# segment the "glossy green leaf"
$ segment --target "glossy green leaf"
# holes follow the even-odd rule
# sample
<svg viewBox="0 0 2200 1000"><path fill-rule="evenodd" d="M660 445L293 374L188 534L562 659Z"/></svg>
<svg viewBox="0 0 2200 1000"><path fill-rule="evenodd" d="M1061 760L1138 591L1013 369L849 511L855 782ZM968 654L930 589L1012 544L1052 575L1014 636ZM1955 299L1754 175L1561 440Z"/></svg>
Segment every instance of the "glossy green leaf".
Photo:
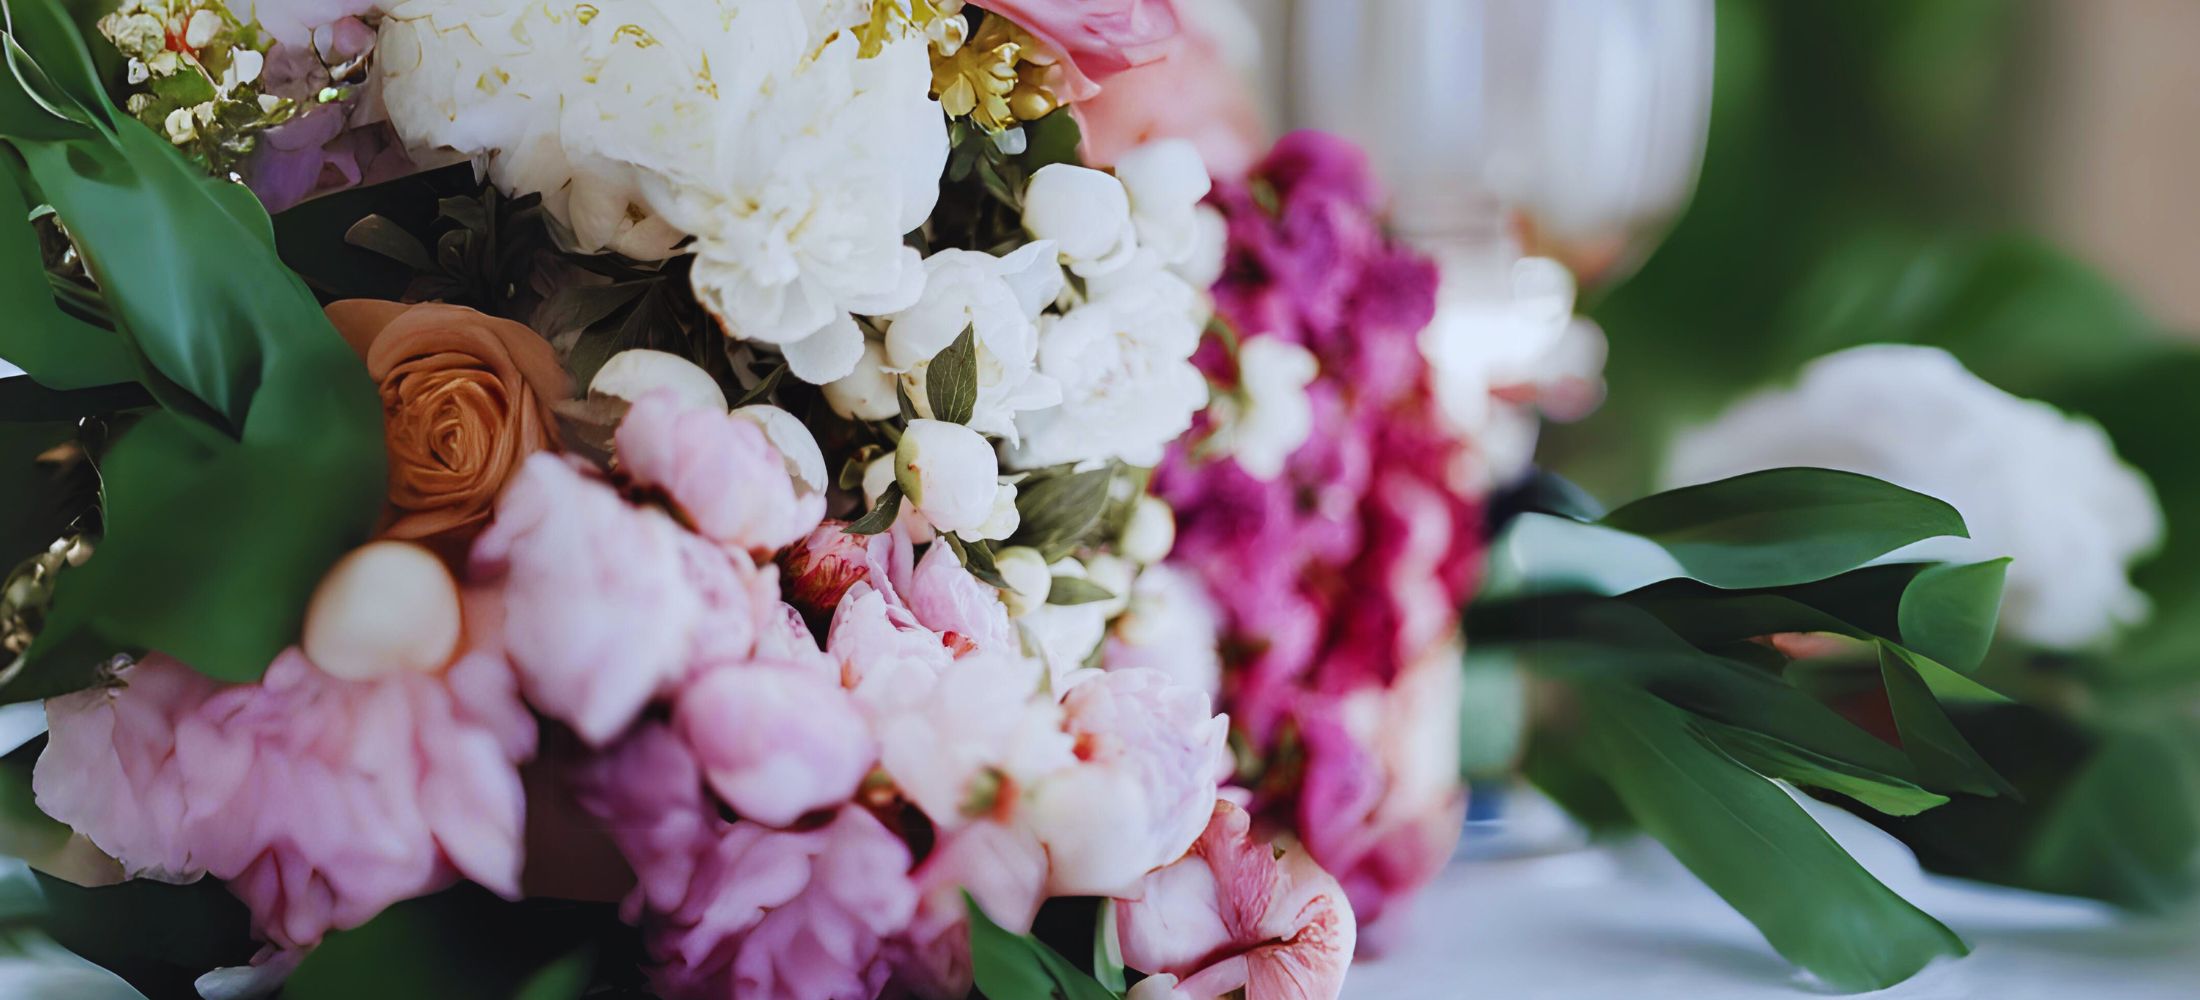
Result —
<svg viewBox="0 0 2200 1000"><path fill-rule="evenodd" d="M1043 943L1027 935L1015 935L995 924L966 892L965 899L969 920L973 970L976 988L988 1000L1119 1000L1118 995L1072 964Z"/></svg>
<svg viewBox="0 0 2200 1000"><path fill-rule="evenodd" d="M978 361L973 326L966 326L965 330L949 345L932 358L926 365L926 391L929 408L934 419L966 425L974 414L978 391Z"/></svg>
<svg viewBox="0 0 2200 1000"><path fill-rule="evenodd" d="M1956 789L1980 795L2017 795L2017 790L1977 753L1947 716L1925 674L1942 668L1897 645L1882 641L1877 644L1881 669L1888 701L1907 755L1914 761L1921 783L1931 787Z"/></svg>
<svg viewBox="0 0 2200 1000"><path fill-rule="evenodd" d="M1995 631L2009 559L2000 559L1965 565L1945 564L1923 570L1903 592L1898 610L1899 632L1903 645L1959 672L1975 670L1987 653Z"/></svg>
<svg viewBox="0 0 2200 1000"><path fill-rule="evenodd" d="M1052 577L1046 603L1061 606L1073 606L1112 600L1116 595L1089 579L1065 575Z"/></svg>
<svg viewBox="0 0 2200 1000"><path fill-rule="evenodd" d="M889 484L882 492L878 500L867 513L843 529L844 533L859 535L873 535L882 533L890 528L898 516L904 494L898 482Z"/></svg>
<svg viewBox="0 0 2200 1000"><path fill-rule="evenodd" d="M306 600L320 575L338 555L367 536L382 508L386 479L380 402L360 360L329 325L312 295L275 255L271 223L247 190L204 175L160 136L107 105L83 41L51 0L6 0L11 36L21 43L16 69L34 63L60 95L82 106L83 116L56 129L50 115L19 129L30 101L22 72L0 80L0 137L67 227L118 331L140 363L140 380L163 408L127 429L99 461L108 514L106 532L89 564L62 577L52 617L31 649L24 673L3 694L10 699L43 696L82 683L93 666L118 651L160 648L219 678L253 679L296 634Z"/></svg>
<svg viewBox="0 0 2200 1000"><path fill-rule="evenodd" d="M1106 508L1113 471L1105 468L1075 472L1064 472L1032 477L1020 487L1016 501L1021 523L1011 543L1035 548L1050 561L1069 553L1098 523Z"/></svg>
<svg viewBox="0 0 2200 1000"><path fill-rule="evenodd" d="M1968 536L1959 513L1945 502L1866 476L1821 469L1788 468L1770 470L1652 495L1614 510L1598 523L1650 539L1665 548L1695 579L1722 588L1777 587L1816 581L1844 573L1913 542L1938 536Z"/></svg>
<svg viewBox="0 0 2200 1000"><path fill-rule="evenodd" d="M1947 803L1949 797L1923 789L1910 781L1818 754L1762 733L1697 719L1694 726L1727 754L1762 775L1843 795L1882 813L1895 816L1911 816Z"/></svg>
<svg viewBox="0 0 2200 1000"><path fill-rule="evenodd" d="M1690 726L1686 713L1640 693L1598 684L1584 689L1585 732L1592 757L1638 821L1696 875L1753 923L1777 952L1837 989L1855 991L1887 988L1908 978L1937 958L1966 954L1967 948L1954 933L1883 885L1854 861L1783 790L1735 760Z"/></svg>
<svg viewBox="0 0 2200 1000"><path fill-rule="evenodd" d="M48 388L67 390L134 381L137 368L122 337L63 312L49 287L36 233L26 213L32 202L19 166L0 154L0 299L9 305L8 321L0 324L0 354Z"/></svg>

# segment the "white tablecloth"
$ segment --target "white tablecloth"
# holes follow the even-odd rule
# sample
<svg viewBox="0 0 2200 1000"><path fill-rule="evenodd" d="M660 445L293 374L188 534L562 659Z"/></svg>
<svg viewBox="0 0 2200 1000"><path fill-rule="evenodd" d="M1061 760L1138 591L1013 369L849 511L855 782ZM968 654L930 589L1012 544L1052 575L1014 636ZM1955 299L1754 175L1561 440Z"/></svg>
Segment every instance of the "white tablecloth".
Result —
<svg viewBox="0 0 2200 1000"><path fill-rule="evenodd" d="M1534 858L1456 863L1420 899L1404 937L1385 957L1356 965L1345 988L1345 1000L1772 1000L1826 995L1828 991L1781 960L1748 924L1650 840ZM1982 886L1924 875L1903 847L1855 818L1823 807L1814 809L1823 824L1884 882L1956 930L1974 949L1968 958L1938 962L1905 984L1867 996L1892 1000L2193 1000L2200 997L2200 916L2170 921L2135 921L2094 903Z"/></svg>

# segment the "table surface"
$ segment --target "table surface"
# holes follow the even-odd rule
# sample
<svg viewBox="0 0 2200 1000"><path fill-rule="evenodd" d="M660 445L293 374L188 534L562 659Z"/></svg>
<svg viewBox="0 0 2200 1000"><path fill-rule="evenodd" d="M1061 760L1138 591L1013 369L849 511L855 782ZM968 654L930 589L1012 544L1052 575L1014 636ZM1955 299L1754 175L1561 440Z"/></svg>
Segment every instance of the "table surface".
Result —
<svg viewBox="0 0 2200 1000"><path fill-rule="evenodd" d="M1775 1000L1829 995L1830 991L1780 959L1745 920L1694 879L1660 845L1646 839L1538 857L1454 863L1417 903L1406 935L1383 957L1358 964L1348 978L1343 1000L1607 1000ZM1958 932L1974 949L1968 958L1938 962L1904 984L1865 996L1890 1000L2190 1000L2200 997L2200 914L2169 920L2137 920L2095 903L1926 876L1903 846L1846 813L1820 806L1812 812L1874 875Z"/></svg>

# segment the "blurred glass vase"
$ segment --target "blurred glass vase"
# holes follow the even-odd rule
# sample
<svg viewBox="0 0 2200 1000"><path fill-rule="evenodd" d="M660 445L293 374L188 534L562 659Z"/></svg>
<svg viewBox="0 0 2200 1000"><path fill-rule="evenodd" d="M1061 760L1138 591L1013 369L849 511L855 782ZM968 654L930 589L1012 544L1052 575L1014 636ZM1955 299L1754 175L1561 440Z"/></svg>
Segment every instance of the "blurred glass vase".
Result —
<svg viewBox="0 0 2200 1000"><path fill-rule="evenodd" d="M1368 149L1394 195L1394 221L1402 234L1426 246L1506 245L1565 261L1585 287L1607 285L1634 269L1678 214L1695 185L1709 118L1713 56L1713 0L1295 0L1292 113L1296 123L1345 134Z"/></svg>

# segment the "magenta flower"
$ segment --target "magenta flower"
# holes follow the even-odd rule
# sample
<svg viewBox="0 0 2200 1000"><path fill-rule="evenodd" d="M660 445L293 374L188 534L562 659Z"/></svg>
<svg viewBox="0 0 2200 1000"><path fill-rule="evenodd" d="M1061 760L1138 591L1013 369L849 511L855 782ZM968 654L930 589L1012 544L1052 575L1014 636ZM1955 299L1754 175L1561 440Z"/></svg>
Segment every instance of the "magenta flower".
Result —
<svg viewBox="0 0 2200 1000"><path fill-rule="evenodd" d="M1455 624L1480 572L1482 497L1450 475L1471 446L1443 429L1418 339L1435 312L1434 264L1388 239L1380 224L1380 196L1363 155L1339 138L1303 131L1285 137L1244 183L1219 185L1211 199L1230 224L1227 264L1214 293L1219 315L1245 338L1279 337L1310 350L1321 367L1307 393L1317 429L1272 479L1256 478L1227 458L1201 458L1196 446L1177 450L1157 475L1157 490L1178 512L1174 563L1202 578L1221 613L1226 659L1223 703L1251 747L1274 762L1299 761L1252 781L1252 810L1264 825L1296 831L1315 860L1342 880L1364 925L1372 927L1394 897L1411 894L1440 867L1456 840L1462 791L1456 776L1457 690L1432 687L1427 676L1456 674ZM1231 355L1211 343L1199 360L1226 387L1238 379ZM1420 715L1408 711L1409 691L1424 699Z"/></svg>
<svg viewBox="0 0 2200 1000"><path fill-rule="evenodd" d="M440 890L464 876L508 897L518 897L524 800L517 766L535 751L536 723L521 703L511 668L497 655L476 650L437 674L400 673L364 683L326 676L294 649L282 653L256 684L224 685L158 653L119 673L119 686L78 692L47 702L50 742L38 761L33 781L40 809L90 838L136 876L175 882L218 877L251 908L257 933L280 950L310 948L329 932L361 925L394 902Z"/></svg>
<svg viewBox="0 0 2200 1000"><path fill-rule="evenodd" d="M1136 898L1117 901L1118 928L1123 958L1127 966L1151 974L1173 976L1178 994L1197 998L1220 997L1242 989L1247 1000L1332 1000L1340 994L1358 935L1354 915L1336 881L1302 851L1256 842L1250 834L1251 818L1235 805L1218 801L1207 826L1187 857L1146 877Z"/></svg>

